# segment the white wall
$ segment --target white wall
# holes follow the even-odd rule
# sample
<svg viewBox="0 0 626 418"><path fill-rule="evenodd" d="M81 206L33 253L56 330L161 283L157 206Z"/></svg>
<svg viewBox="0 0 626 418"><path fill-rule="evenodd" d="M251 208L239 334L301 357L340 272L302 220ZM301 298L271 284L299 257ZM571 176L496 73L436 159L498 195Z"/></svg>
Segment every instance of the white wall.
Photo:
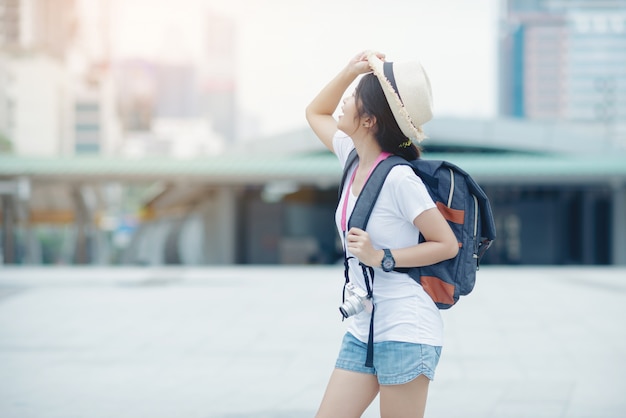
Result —
<svg viewBox="0 0 626 418"><path fill-rule="evenodd" d="M15 154L26 156L57 157L63 155L74 155L75 149L74 105L76 99L84 98L86 93L79 75L70 73L62 62L41 53L31 52L2 57L2 71L4 75L0 95L0 131L4 131L12 141ZM121 152L121 127L116 108L115 91L111 77L104 73L100 76L99 84L89 89L89 94L95 102L99 103L101 111L99 116L101 129L100 155L115 155ZM6 105L9 101L14 105L10 108Z"/></svg>
<svg viewBox="0 0 626 418"><path fill-rule="evenodd" d="M13 117L14 125L9 135L13 142L14 150L17 155L39 156L59 156L67 146L65 142L69 141L70 120L70 109L69 105L71 96L68 75L60 62L40 54L26 54L21 56L11 58L8 66L12 76L8 84L7 93L13 101Z"/></svg>

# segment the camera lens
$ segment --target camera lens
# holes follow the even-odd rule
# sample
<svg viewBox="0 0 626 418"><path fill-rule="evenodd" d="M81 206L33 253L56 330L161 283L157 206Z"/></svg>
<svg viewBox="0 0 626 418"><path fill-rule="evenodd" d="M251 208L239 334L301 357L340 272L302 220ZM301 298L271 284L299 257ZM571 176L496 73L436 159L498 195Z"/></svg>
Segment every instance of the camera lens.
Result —
<svg viewBox="0 0 626 418"><path fill-rule="evenodd" d="M358 313L363 310L363 306L359 297L354 295L345 300L344 304L339 307L339 309L344 318L347 318Z"/></svg>

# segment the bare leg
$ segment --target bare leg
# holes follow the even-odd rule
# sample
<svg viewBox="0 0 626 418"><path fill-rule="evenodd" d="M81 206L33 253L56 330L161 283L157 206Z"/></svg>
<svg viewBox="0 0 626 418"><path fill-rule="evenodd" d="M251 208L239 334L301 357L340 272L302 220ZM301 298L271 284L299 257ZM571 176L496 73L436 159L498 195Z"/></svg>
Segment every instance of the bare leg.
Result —
<svg viewBox="0 0 626 418"><path fill-rule="evenodd" d="M426 376L420 375L414 380L402 385L396 385L380 386L380 400L381 418L423 418L425 409L428 390L429 380Z"/></svg>
<svg viewBox="0 0 626 418"><path fill-rule="evenodd" d="M317 414L315 418L359 418L371 403L378 393L379 387L376 376L368 374L355 372L339 369L334 369Z"/></svg>

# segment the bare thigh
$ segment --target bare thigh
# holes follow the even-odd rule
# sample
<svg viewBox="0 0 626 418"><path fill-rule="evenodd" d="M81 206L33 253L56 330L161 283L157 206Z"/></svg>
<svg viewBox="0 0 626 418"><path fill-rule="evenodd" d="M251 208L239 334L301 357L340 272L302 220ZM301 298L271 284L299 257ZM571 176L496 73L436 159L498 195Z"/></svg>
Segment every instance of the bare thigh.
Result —
<svg viewBox="0 0 626 418"><path fill-rule="evenodd" d="M379 385L376 376L368 374L349 371L341 369L334 369L317 413L316 418L359 418L371 403L378 393Z"/></svg>
<svg viewBox="0 0 626 418"><path fill-rule="evenodd" d="M380 404L381 418L422 418L424 415L429 384L429 380L425 375L420 375L415 379L407 383L400 385L390 385L380 386Z"/></svg>

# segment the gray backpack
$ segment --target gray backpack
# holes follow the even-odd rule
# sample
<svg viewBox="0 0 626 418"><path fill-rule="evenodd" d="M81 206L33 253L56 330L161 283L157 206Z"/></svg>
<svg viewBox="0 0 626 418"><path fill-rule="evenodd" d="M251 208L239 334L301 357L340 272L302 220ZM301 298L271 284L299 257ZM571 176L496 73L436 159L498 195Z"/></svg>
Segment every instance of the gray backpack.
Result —
<svg viewBox="0 0 626 418"><path fill-rule="evenodd" d="M455 165L445 161L419 159L408 161L398 156L390 156L378 164L369 177L358 198L348 223L348 228L357 227L365 230L372 211L386 177L390 170L397 165L409 165L422 180L431 197L451 227L459 243L459 251L456 257L430 266L395 270L407 273L422 286L440 309L448 309L456 303L460 296L469 294L474 288L476 276L482 258L496 236L495 224L488 197L468 173ZM340 187L340 194L346 180L347 174L359 157L353 149L346 163ZM420 243L425 239L420 235Z"/></svg>

